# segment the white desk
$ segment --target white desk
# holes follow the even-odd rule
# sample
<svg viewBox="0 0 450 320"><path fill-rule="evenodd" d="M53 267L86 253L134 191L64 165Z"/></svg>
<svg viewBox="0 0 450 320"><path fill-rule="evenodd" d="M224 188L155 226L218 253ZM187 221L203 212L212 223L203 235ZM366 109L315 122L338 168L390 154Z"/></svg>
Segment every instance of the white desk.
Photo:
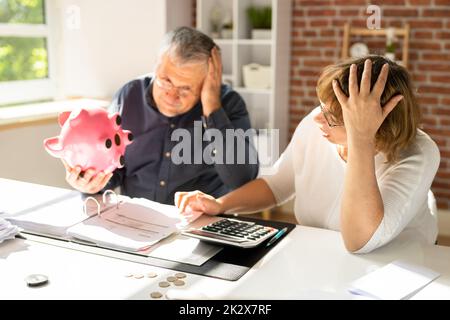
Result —
<svg viewBox="0 0 450 320"><path fill-rule="evenodd" d="M10 240L0 244L0 300L7 299L151 299L149 294L155 290L174 298L199 299L354 299L359 298L348 293L346 288L350 282L375 269L395 260L400 259L429 268L441 273L440 277L413 297L413 299L450 299L450 247L434 246L412 241L406 232L402 234L390 244L366 255L356 255L348 253L344 248L339 232L320 229L298 226L239 280L235 282L188 274L185 287L158 288L158 283L176 271L131 262L63 248L21 239ZM27 287L24 279L28 274L41 273L48 276L50 283L44 287L34 288ZM138 279L124 277L129 273L144 273L155 271L159 277Z"/></svg>

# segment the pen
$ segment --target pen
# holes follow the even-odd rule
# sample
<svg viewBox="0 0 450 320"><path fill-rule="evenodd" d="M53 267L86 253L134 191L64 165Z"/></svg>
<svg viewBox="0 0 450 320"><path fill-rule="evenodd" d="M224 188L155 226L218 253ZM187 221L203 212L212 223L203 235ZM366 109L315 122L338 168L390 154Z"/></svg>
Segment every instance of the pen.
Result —
<svg viewBox="0 0 450 320"><path fill-rule="evenodd" d="M286 226L285 228L284 228L276 233L271 240L267 243L266 247L270 246L271 245L283 235L288 229Z"/></svg>

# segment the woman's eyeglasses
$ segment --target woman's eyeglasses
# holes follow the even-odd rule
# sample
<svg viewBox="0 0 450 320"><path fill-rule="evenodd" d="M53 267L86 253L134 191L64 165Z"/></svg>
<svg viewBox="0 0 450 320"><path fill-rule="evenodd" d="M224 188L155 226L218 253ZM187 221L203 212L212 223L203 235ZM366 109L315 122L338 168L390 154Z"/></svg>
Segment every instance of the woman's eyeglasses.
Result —
<svg viewBox="0 0 450 320"><path fill-rule="evenodd" d="M323 105L321 102L320 107L321 111L324 116L325 119L327 123L330 128L338 127L342 127L343 126L342 124L338 124L334 122L330 121L330 116L326 110L325 110Z"/></svg>

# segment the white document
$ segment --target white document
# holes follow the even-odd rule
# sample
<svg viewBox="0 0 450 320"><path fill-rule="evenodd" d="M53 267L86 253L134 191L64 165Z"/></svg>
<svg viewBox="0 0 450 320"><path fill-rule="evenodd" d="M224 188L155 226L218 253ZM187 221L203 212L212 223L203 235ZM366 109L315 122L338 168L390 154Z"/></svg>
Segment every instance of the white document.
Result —
<svg viewBox="0 0 450 320"><path fill-rule="evenodd" d="M13 225L8 221L1 218L0 219L0 244L4 241L6 240L13 239L15 236L19 231L17 227Z"/></svg>
<svg viewBox="0 0 450 320"><path fill-rule="evenodd" d="M64 236L67 229L68 228L88 218L92 215L96 214L97 208L92 206L92 203L88 203L86 213L84 211L84 202L80 193L76 191L67 191L50 196L37 193L32 193L28 195L22 194L22 198L16 200L17 202L13 207L7 208L2 216L13 224L31 232L57 236Z"/></svg>
<svg viewBox="0 0 450 320"><path fill-rule="evenodd" d="M165 239L150 249L146 255L152 257L167 260L189 264L199 266L206 262L223 249L223 247L207 243L194 238L184 236L179 234L179 235Z"/></svg>
<svg viewBox="0 0 450 320"><path fill-rule="evenodd" d="M113 206L99 215L86 220L71 227L67 231L68 235L75 238L88 241L93 242L101 246L128 251L139 251L144 250L178 230L175 226L182 220L176 216L172 216L140 204L130 199L130 202L120 203L118 207Z"/></svg>
<svg viewBox="0 0 450 320"><path fill-rule="evenodd" d="M131 251L150 256L153 249L155 249L154 257L169 260L197 265L201 265L221 249L207 243L201 243L194 239L164 242L164 246L159 246L159 241L182 229L202 214L194 213L188 217L180 215L178 209L174 206L162 204L142 198L132 198L121 196L111 202L104 204L101 196L95 196L100 206L100 217L95 201L88 201L84 210L85 198L77 191L44 186L39 186L21 182L10 182L3 184L0 178L0 194L5 195L0 204L0 216L14 225L7 229L3 223L0 234L4 238L11 238L17 231L17 226L28 232L59 237L70 240L75 238L86 241L105 247L126 251ZM115 200L119 200L118 209ZM157 243L156 248L151 247Z"/></svg>
<svg viewBox="0 0 450 320"><path fill-rule="evenodd" d="M408 299L435 279L441 275L432 270L420 266L414 265L401 261L395 261L385 266L380 268L373 272L368 274L353 282L350 287L349 291L353 293L362 295L377 299L395 300Z"/></svg>
<svg viewBox="0 0 450 320"><path fill-rule="evenodd" d="M181 230L201 216L203 214L200 212L194 212L189 215L180 215L179 210L176 206L163 204L143 198L130 198L122 196L121 195L121 199L127 199L124 201L137 204L153 210L157 212L163 212L165 216L171 217L177 220L177 226L176 224L177 229Z"/></svg>

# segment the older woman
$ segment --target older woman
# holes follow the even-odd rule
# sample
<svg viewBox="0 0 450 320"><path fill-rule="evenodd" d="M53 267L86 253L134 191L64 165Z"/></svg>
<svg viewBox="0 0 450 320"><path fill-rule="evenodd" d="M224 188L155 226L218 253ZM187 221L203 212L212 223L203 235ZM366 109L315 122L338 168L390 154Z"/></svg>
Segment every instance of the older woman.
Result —
<svg viewBox="0 0 450 320"><path fill-rule="evenodd" d="M369 252L389 242L405 229L412 230L416 237L434 244L437 234L437 220L428 207L428 194L440 161L438 148L428 135L419 129L420 111L408 72L401 66L378 56L370 56L364 59L359 59L327 67L318 80L317 92L321 105L315 109L300 122L289 145L275 165L275 174L261 177L218 199L197 191L176 193L175 202L182 212L199 211L212 215L224 212L248 213L272 207L295 197L295 216L301 224L341 231L346 248L350 251L360 253Z"/></svg>

